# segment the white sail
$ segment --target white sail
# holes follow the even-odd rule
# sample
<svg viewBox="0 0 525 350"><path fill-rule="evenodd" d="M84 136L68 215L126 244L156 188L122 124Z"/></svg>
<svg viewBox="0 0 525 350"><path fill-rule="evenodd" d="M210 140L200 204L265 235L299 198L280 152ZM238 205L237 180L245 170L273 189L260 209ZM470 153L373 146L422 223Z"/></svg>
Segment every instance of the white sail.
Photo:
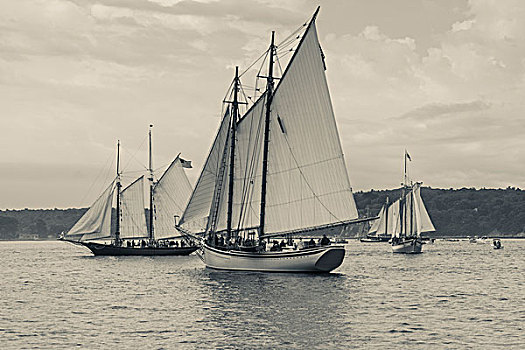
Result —
<svg viewBox="0 0 525 350"><path fill-rule="evenodd" d="M272 234L347 222L358 217L341 146L324 71L324 66L314 22L306 33L275 91L271 107L267 182L265 234ZM232 228L243 230L260 227L260 210L262 179L262 148L264 136L264 122L266 102L266 95L262 95L237 124L236 137L232 218ZM189 222L199 223L201 232L205 230L206 208L211 208L210 213L217 211L216 232L226 229L228 190L228 172L223 174L219 201L212 205L213 199L209 192L213 188L211 183L218 180L217 174L224 153L224 145L228 148L226 124L224 119L213 147L182 220L182 227L190 228ZM229 156L222 164L229 166Z"/></svg>
<svg viewBox="0 0 525 350"><path fill-rule="evenodd" d="M181 235L175 228L175 216L180 217L185 209L192 192L192 188L184 170L181 159L177 156L166 170L153 189L154 215L154 236L157 240Z"/></svg>
<svg viewBox="0 0 525 350"><path fill-rule="evenodd" d="M316 30L315 23L312 23L285 72L273 96L270 125L269 162L267 181L266 216L265 233L268 234L336 223L356 219L358 215L349 180L324 71L324 64Z"/></svg>
<svg viewBox="0 0 525 350"><path fill-rule="evenodd" d="M385 205L384 205L378 214L378 219L374 220L374 222L370 228L368 232L369 235L374 234L378 235L379 234L383 234L385 231L385 223L386 219L385 214Z"/></svg>
<svg viewBox="0 0 525 350"><path fill-rule="evenodd" d="M387 226L386 233L399 238L401 231L401 225L400 204L400 200L398 199L388 207L388 221Z"/></svg>
<svg viewBox="0 0 525 350"><path fill-rule="evenodd" d="M418 183L413 191L414 195L414 202L416 207L415 211L418 218L418 235L425 232L432 232L436 230L429 216L423 201L421 197L420 190L420 184Z"/></svg>
<svg viewBox="0 0 525 350"><path fill-rule="evenodd" d="M65 236L68 239L81 241L105 238L109 238L111 235L111 214L113 194L115 189L115 183L114 180L91 206L88 210L76 223L68 232Z"/></svg>
<svg viewBox="0 0 525 350"><path fill-rule="evenodd" d="M259 98L259 99L237 124L236 135L234 178L234 189L232 213L232 228L235 230L241 230L258 227L260 222L260 208L262 157L262 149L264 122L265 104L265 94ZM229 177L226 175L225 188L221 197L221 202L219 210L219 217L217 227L217 231L226 229L227 212L228 188L227 184Z"/></svg>
<svg viewBox="0 0 525 350"><path fill-rule="evenodd" d="M120 195L121 207L121 214L120 237L123 239L129 239L148 238L148 232L146 222L144 204L144 176L141 176L122 191Z"/></svg>
<svg viewBox="0 0 525 350"><path fill-rule="evenodd" d="M186 230L196 233L202 233L206 230L211 207L214 196L215 186L219 171L220 165L228 137L231 116L228 110L223 118L215 139L210 150L207 158L184 213L181 218L180 222L180 226Z"/></svg>

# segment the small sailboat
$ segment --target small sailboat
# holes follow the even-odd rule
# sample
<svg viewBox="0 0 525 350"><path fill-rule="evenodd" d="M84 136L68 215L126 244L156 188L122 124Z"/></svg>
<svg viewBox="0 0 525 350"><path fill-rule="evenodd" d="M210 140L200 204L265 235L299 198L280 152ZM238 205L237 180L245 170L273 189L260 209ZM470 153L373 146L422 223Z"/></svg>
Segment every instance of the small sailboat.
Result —
<svg viewBox="0 0 525 350"><path fill-rule="evenodd" d="M375 220L369 230L365 238L361 238L360 241L364 243L368 243L387 242L391 239L395 226L393 218L397 215L397 210L395 205L389 205L388 196L386 202L381 209L378 215L378 219Z"/></svg>
<svg viewBox="0 0 525 350"><path fill-rule="evenodd" d="M86 247L95 255L108 255L112 256L133 255L141 256L170 255L189 255L197 249L190 240L175 240L183 237L175 228L175 221L174 216L180 216L188 200L192 190L183 168L191 167L191 163L177 156L164 172L158 181L154 182L154 175L152 167L151 144L151 125L149 135L149 221L149 228L147 224L144 199L144 174L122 190L120 168L120 142L117 143L117 173L115 178L88 210L64 236L63 240ZM115 233L111 233L112 204L116 196L116 212Z"/></svg>
<svg viewBox="0 0 525 350"><path fill-rule="evenodd" d="M436 231L426 209L420 194L421 182L417 182L414 184L408 184L407 167L407 160L411 158L406 150L404 162L405 166L404 182L401 197L391 205L395 229L393 230L392 245L392 253L416 254L421 253L423 242L420 234Z"/></svg>
<svg viewBox="0 0 525 350"><path fill-rule="evenodd" d="M292 237L308 237L324 235L339 235L345 226L359 221L335 120L325 74L324 56L319 43L315 23L319 8L306 26L297 47L291 51L293 55L280 78L274 77L274 66L279 48L274 43L274 32L266 57L269 63L266 77L266 89L244 114L240 115L238 94L242 89L237 67L229 103L193 193L178 226L184 232L200 239L201 248L197 253L207 267L216 269L279 272L330 272L342 264L345 254L345 246L329 244L326 236L317 244L294 248ZM287 241L286 249L279 248L275 239L270 250L271 240L279 237Z"/></svg>

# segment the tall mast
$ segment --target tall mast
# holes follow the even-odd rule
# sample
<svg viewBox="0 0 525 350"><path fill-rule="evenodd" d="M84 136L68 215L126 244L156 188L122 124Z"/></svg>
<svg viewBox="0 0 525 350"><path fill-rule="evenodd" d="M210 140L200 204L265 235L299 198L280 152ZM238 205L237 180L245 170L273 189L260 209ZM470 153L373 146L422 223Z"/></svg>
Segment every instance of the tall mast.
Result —
<svg viewBox="0 0 525 350"><path fill-rule="evenodd" d="M149 216L149 240L153 240L154 236L153 215L153 176L152 153L152 130L153 124L150 124L149 127L149 166L148 164L149 177L148 179L150 183L150 188L149 195L150 193Z"/></svg>
<svg viewBox="0 0 525 350"><path fill-rule="evenodd" d="M236 66L235 72L235 76L233 90L233 96L231 126L231 141L230 154L229 177L228 197L227 218L227 226L226 239L228 240L231 238L232 226L233 193L234 187L234 170L235 156L236 134L236 127L238 116L239 110L238 95L239 83L238 66Z"/></svg>
<svg viewBox="0 0 525 350"><path fill-rule="evenodd" d="M120 168L119 170L120 162L119 160L120 156L120 140L118 140L117 143L117 150L116 171L117 179L116 184L117 188L116 207L116 222L115 239L115 243L119 244L120 238L120 191L121 187L120 176Z"/></svg>
<svg viewBox="0 0 525 350"><path fill-rule="evenodd" d="M385 212L385 235L389 236L388 235L388 218L389 202L389 198L387 195L386 199ZM392 237L394 234L394 232L392 232Z"/></svg>
<svg viewBox="0 0 525 350"><path fill-rule="evenodd" d="M269 69L267 78L266 103L266 108L264 130L263 152L262 175L261 201L260 212L260 226L259 237L264 235L265 221L266 190L267 175L268 169L268 159L269 137L269 129L271 110L271 105L273 97L273 87L274 83L273 79L274 52L275 48L274 43L274 31L272 31L269 59Z"/></svg>
<svg viewBox="0 0 525 350"><path fill-rule="evenodd" d="M403 233L406 238L408 232L407 231L407 203L408 205L407 196L407 191L406 193L407 187L407 152L405 148L404 159L404 175L403 186L402 195L403 201L402 199L401 203L404 203L402 210L403 213L402 218L402 225L401 229L402 235Z"/></svg>

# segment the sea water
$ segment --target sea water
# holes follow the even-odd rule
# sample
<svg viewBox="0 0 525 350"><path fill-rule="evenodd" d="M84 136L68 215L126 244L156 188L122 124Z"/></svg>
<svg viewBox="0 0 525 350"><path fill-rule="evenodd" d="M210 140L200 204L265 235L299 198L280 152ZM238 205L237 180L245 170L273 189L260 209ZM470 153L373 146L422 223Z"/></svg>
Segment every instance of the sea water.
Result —
<svg viewBox="0 0 525 350"><path fill-rule="evenodd" d="M419 255L393 255L387 243L365 244L353 241L346 245L347 253L343 265L332 273L321 275L215 271L205 268L197 256L177 257L95 257L86 249L63 242L0 242L0 263L2 274L0 289L0 349L40 348L100 348L163 349L260 348L275 349L422 348L525 349L525 240L503 240L504 250L494 250L490 244L472 244L467 241L453 242L438 241L424 246L424 253Z"/></svg>

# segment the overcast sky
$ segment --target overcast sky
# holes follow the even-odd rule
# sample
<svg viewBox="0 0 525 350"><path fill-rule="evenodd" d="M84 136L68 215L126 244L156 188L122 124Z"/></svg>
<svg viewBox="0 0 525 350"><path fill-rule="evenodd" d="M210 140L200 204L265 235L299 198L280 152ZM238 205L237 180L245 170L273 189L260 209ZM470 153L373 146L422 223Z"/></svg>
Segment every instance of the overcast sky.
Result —
<svg viewBox="0 0 525 350"><path fill-rule="evenodd" d="M278 42L310 17L318 4L322 6L316 24L328 67L326 71L353 190L395 188L402 179L403 152L406 147L413 159L410 165L411 177L433 187L525 187L525 1L499 0L398 0L394 1L360 0L351 1L271 0L184 0L7 0L0 3L0 208L60 208L88 206L111 175L117 137L123 144L122 161L126 170L137 170L146 164L145 140L148 124L154 123L155 168L168 163L180 152L196 166L188 173L192 182L196 179L218 126L222 100L234 74L234 65L245 67L268 47L271 30L275 30Z"/></svg>

